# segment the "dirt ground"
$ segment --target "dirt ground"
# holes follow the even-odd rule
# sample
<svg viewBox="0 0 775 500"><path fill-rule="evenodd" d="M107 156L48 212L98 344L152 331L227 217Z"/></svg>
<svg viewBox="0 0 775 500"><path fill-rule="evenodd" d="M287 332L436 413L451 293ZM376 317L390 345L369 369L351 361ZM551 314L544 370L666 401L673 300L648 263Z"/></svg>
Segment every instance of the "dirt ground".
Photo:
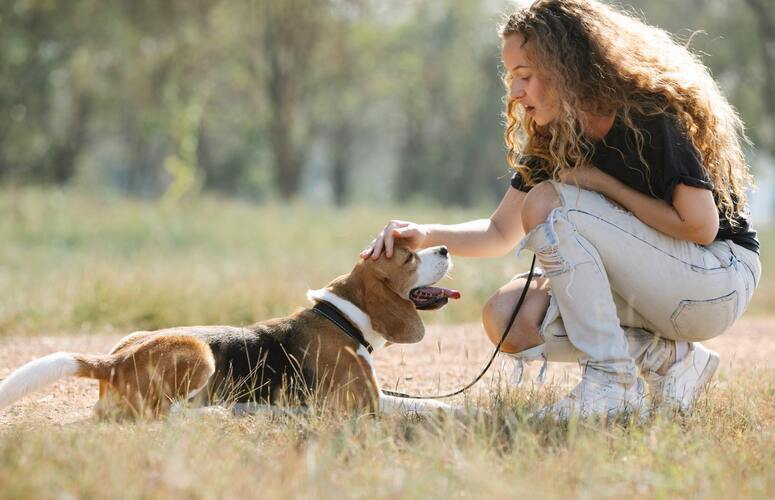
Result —
<svg viewBox="0 0 775 500"><path fill-rule="evenodd" d="M373 355L381 387L406 392L433 393L457 389L475 376L487 360L493 348L485 338L480 326L472 325L446 326L436 325L428 327L425 339L419 344L390 347ZM89 418L97 395L97 381L71 378L60 381L38 393L28 396L11 407L0 412L0 429L22 422L31 423L63 424ZM720 353L722 361L717 379L722 379L740 369L760 368L769 370L775 368L775 343L771 337L775 318L759 316L741 319L729 332L704 344ZM15 337L0 340L0 379L5 378L12 370L33 359L58 351L89 353L105 353L122 335L59 335L61 336ZM570 384L577 378L578 366L574 364L551 365L547 377ZM477 387L482 390L499 378L508 380L511 375L511 364L495 360L494 368Z"/></svg>

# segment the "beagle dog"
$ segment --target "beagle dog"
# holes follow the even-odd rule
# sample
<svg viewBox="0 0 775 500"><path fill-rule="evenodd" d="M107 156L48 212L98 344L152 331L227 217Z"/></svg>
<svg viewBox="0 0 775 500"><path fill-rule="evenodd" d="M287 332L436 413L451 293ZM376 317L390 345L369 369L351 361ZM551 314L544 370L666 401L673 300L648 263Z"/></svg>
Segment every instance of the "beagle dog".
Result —
<svg viewBox="0 0 775 500"><path fill-rule="evenodd" d="M424 327L417 310L437 309L461 295L457 291L431 286L447 274L452 261L446 247L434 247L417 252L397 245L393 258L360 260L350 273L334 279L327 287L306 292L314 307L299 310L286 317L271 319L246 327L216 326L194 326L135 332L125 337L106 355L57 353L32 361L13 372L0 385L0 410L26 395L68 375L99 379L99 400L95 408L96 415L122 417L158 417L166 415L174 404L187 403L197 406L237 403L260 406L324 404L332 408L366 413L403 411L424 413L450 407L443 403L431 400L412 400L383 395L379 389L370 353L391 343L416 343L424 337Z"/></svg>

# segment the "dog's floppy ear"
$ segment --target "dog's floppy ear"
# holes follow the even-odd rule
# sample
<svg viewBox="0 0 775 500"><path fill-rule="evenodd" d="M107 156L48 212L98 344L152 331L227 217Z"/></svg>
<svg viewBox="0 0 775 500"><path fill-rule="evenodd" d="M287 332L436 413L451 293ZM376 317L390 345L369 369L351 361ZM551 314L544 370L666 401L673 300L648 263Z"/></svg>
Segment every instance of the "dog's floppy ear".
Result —
<svg viewBox="0 0 775 500"><path fill-rule="evenodd" d="M364 307L371 320L373 329L380 333L388 341L394 343L412 343L419 342L425 335L424 325L413 303L409 300L401 297L390 287L387 278L378 269L375 278L367 281L364 299Z"/></svg>

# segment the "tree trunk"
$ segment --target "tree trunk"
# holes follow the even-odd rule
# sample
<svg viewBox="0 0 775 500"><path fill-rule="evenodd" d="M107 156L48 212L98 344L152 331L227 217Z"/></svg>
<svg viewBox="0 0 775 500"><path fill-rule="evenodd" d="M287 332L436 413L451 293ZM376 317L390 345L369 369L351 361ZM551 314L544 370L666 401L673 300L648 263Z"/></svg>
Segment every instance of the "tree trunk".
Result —
<svg viewBox="0 0 775 500"><path fill-rule="evenodd" d="M766 113L770 121L775 121L775 15L769 0L746 0L749 6L753 12L757 20L758 29L762 40L762 60L765 79L765 83L762 96L767 111ZM769 144L767 148L771 151L775 150L775 144Z"/></svg>
<svg viewBox="0 0 775 500"><path fill-rule="evenodd" d="M270 56L272 71L269 84L270 104L272 111L272 116L270 128L271 147L274 158L273 168L275 181L281 195L285 199L289 199L297 194L300 182L301 168L300 154L296 149L293 138L293 77L285 71L284 63L281 59L282 55L275 51Z"/></svg>
<svg viewBox="0 0 775 500"><path fill-rule="evenodd" d="M310 70L307 66L314 43L314 34L316 30L315 9L305 8L305 2L268 2L264 7L264 47L267 55L269 71L267 86L271 119L269 134L274 158L273 168L275 185L284 199L290 199L298 193L301 177L304 138L302 132L305 126L304 120L296 120L294 115L298 104L302 99L301 90L305 72Z"/></svg>
<svg viewBox="0 0 775 500"><path fill-rule="evenodd" d="M70 181L75 174L76 170L76 164L78 157L86 143L88 123L93 107L91 99L82 96L77 98L75 103L76 107L75 111L71 119L71 123L63 143L58 146L52 155L52 178L54 182L59 185L63 185Z"/></svg>
<svg viewBox="0 0 775 500"><path fill-rule="evenodd" d="M331 180L335 204L340 207L344 206L349 200L349 180L350 162L354 133L351 125L347 121L339 124L335 131L333 141L333 163L331 175Z"/></svg>
<svg viewBox="0 0 775 500"><path fill-rule="evenodd" d="M414 194L421 191L423 187L422 182L423 176L420 169L428 166L423 164L426 150L422 134L422 121L408 112L407 117L408 122L406 129L407 133L401 151L399 169L399 173L396 185L396 196L399 200L404 201L408 199Z"/></svg>

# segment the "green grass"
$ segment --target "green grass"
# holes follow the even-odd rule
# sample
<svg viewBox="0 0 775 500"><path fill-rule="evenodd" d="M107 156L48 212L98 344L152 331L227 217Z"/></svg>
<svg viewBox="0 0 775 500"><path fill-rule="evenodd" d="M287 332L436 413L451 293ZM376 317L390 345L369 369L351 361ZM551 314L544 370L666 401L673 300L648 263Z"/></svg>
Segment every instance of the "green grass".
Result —
<svg viewBox="0 0 775 500"><path fill-rule="evenodd" d="M332 278L350 271L363 248L391 217L428 222L453 222L489 216L490 208L463 211L431 207L353 207L342 210L296 204L260 206L211 198L198 199L173 207L95 195L69 195L65 192L40 190L0 191L0 287L5 295L0 304L0 335L143 329L174 325L222 323L243 324L286 314L306 303L305 290L325 286ZM465 298L443 311L425 315L428 322L478 322L482 304L495 289L528 264L509 255L499 259L457 259L449 286L461 288Z"/></svg>
<svg viewBox="0 0 775 500"><path fill-rule="evenodd" d="M197 199L172 207L96 194L77 194L52 190L25 189L0 191L0 288L4 291L0 306L0 335L87 332L142 329L191 324L244 324L286 314L305 303L305 290L324 286L331 278L350 271L359 253L389 218L400 218L424 222L456 222L489 216L492 206L466 210L419 206L383 207L356 206L341 210L296 204L259 206L214 198ZM482 304L500 286L528 266L527 258L517 261L512 253L495 259L456 259L452 277L446 284L461 290L464 298L439 312L425 314L426 322L479 322ZM762 283L751 306L752 314L775 311L775 283L765 262L775 259L774 233L762 232L765 265Z"/></svg>

